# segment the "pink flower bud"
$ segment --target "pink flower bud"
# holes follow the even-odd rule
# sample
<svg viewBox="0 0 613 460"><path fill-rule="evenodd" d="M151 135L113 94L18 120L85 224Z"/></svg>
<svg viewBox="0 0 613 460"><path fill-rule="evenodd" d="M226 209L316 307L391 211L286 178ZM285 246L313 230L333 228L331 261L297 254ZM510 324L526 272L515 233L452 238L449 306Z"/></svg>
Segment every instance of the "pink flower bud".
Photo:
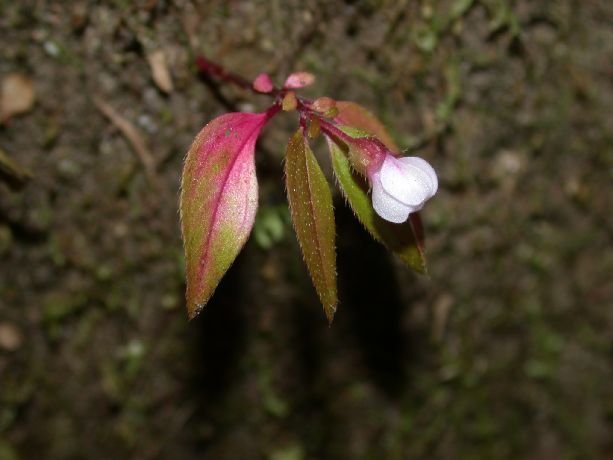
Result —
<svg viewBox="0 0 613 460"><path fill-rule="evenodd" d="M410 213L420 210L428 199L434 196L438 188L438 180L435 171L428 162L418 157L397 157L387 154L379 170L374 171L370 176L372 184L372 197L373 207L377 214L384 219L393 223L401 223L407 220Z"/></svg>
<svg viewBox="0 0 613 460"><path fill-rule="evenodd" d="M274 87L273 83L269 75L265 73L260 73L253 82L252 85L255 90L261 93L269 93L273 91Z"/></svg>

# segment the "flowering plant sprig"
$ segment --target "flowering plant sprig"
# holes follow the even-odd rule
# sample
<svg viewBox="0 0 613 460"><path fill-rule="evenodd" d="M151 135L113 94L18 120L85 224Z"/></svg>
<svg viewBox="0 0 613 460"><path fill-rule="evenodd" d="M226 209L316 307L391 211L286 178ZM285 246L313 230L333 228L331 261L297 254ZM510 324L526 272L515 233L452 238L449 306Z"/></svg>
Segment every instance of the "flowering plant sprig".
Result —
<svg viewBox="0 0 613 460"><path fill-rule="evenodd" d="M437 191L438 181L434 169L420 157L401 157L396 145L381 122L367 110L354 102L336 101L328 97L311 100L299 95L294 91L314 83L314 75L299 71L288 76L282 87L277 88L268 74L260 74L251 82L200 56L197 61L200 71L272 98L274 102L262 113L233 112L222 115L209 122L196 137L186 157L182 178L180 206L182 229L186 259L188 317L195 317L211 297L217 285L240 251L250 234L257 210L258 192L254 158L256 142L264 125L279 112L298 112L300 125L287 144L285 162L285 179L292 220L305 262L328 319L332 321L337 305L335 231L332 196L328 183L309 145L309 140L322 135L326 138L334 172L341 190L358 219L373 236L414 270L422 273L426 271L422 226L418 212Z"/></svg>

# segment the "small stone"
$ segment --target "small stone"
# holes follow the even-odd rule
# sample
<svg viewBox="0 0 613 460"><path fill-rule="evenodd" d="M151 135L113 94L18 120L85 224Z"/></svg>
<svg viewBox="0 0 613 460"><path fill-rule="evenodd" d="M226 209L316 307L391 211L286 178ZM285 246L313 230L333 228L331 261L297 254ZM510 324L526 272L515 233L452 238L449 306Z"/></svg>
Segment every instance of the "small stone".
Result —
<svg viewBox="0 0 613 460"><path fill-rule="evenodd" d="M59 47L55 42L51 41L48 41L44 42L43 47L45 51L49 56L54 57L58 57L61 51Z"/></svg>
<svg viewBox="0 0 613 460"><path fill-rule="evenodd" d="M21 74L10 74L3 79L0 85L0 122L3 122L12 116L27 113L33 107L35 100L35 91L33 82L30 78Z"/></svg>
<svg viewBox="0 0 613 460"><path fill-rule="evenodd" d="M8 351L16 351L22 346L23 342L23 336L19 329L13 324L8 322L0 323L0 348L4 349Z"/></svg>

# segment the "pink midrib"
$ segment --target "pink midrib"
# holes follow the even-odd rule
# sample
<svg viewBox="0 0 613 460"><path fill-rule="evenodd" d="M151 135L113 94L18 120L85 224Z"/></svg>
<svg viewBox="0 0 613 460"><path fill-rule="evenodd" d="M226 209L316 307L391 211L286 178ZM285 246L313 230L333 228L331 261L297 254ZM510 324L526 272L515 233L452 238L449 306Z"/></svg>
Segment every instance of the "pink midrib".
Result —
<svg viewBox="0 0 613 460"><path fill-rule="evenodd" d="M199 280L205 267L204 261L207 259L210 251L211 242L211 238L220 208L221 197L227 185L228 179L239 157L241 157L244 148L254 135L257 132L261 129L267 120L267 118L263 117L262 122L257 125L245 138L237 150L239 152L232 160L230 166L227 170L222 181L222 185L219 190L215 199L215 203L213 213L211 219L211 230L209 231L205 242L202 256L200 257L197 276Z"/></svg>

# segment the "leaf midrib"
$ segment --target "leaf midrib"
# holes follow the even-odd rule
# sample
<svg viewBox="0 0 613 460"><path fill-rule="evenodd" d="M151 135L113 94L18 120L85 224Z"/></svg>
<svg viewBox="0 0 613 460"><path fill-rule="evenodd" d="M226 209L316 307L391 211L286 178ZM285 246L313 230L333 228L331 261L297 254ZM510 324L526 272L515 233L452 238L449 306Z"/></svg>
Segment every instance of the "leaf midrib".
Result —
<svg viewBox="0 0 613 460"><path fill-rule="evenodd" d="M245 139L237 150L238 152L231 161L230 167L227 170L222 181L222 185L216 195L214 209L211 218L211 228L207 234L202 256L199 259L198 274L198 278L200 278L204 269L204 263L201 262L207 259L209 253L214 226L218 213L220 207L221 197L226 188L229 176L241 154L242 150L249 141L255 132L262 128L263 123L257 125L254 129L250 131L248 136L245 137Z"/></svg>
<svg viewBox="0 0 613 460"><path fill-rule="evenodd" d="M334 287L330 285L328 271L324 262L321 247L321 243L319 231L320 227L315 216L315 210L312 199L313 193L310 174L311 170L309 167L308 154L313 155L305 144L303 159L305 163L305 168L307 172L307 184L309 192L309 201L308 199L309 207L311 212L310 215L315 227L316 249L321 267L324 274L324 283L328 289L332 289ZM301 141L305 142L304 139Z"/></svg>

